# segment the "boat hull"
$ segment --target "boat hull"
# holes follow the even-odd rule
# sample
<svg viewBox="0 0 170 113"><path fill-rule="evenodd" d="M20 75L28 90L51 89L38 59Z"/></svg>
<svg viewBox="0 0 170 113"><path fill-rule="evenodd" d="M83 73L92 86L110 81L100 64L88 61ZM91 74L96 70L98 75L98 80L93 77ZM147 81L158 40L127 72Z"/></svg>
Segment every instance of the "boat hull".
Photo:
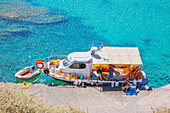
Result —
<svg viewBox="0 0 170 113"><path fill-rule="evenodd" d="M29 80L39 75L40 73L40 71L38 70L36 71L31 69L31 67L25 67L25 68L19 71L15 74L15 77L20 80L27 81L25 80Z"/></svg>
<svg viewBox="0 0 170 113"><path fill-rule="evenodd" d="M71 79L67 77L64 77L58 74L52 73L51 72L47 75L55 79L70 83L74 83L76 85L81 85L82 83L90 85L107 85L113 87L122 87L122 86L126 81L122 79L123 80L114 80L110 81L100 80L96 80L82 79L84 80L78 79L73 79L73 78ZM147 81L147 77L145 73L146 72L142 72L143 75L141 76L143 76L142 79L138 80L135 80L136 83L134 84L140 83L138 84L145 85L146 85L148 80ZM134 83L134 80L130 80L129 82Z"/></svg>

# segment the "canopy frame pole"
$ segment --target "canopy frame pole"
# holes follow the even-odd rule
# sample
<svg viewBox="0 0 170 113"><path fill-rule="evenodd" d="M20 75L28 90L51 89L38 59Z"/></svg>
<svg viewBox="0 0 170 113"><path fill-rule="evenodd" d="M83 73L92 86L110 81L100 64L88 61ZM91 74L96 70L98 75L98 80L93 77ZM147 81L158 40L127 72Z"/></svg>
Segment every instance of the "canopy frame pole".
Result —
<svg viewBox="0 0 170 113"><path fill-rule="evenodd" d="M142 68L142 64L141 67L140 65L138 65ZM136 75L139 73L139 69L138 72Z"/></svg>
<svg viewBox="0 0 170 113"><path fill-rule="evenodd" d="M135 71L133 74L135 78L139 72L136 71L139 71L139 68L140 66ZM136 72L137 72L137 73ZM136 74L135 73L136 73Z"/></svg>
<svg viewBox="0 0 170 113"><path fill-rule="evenodd" d="M121 72L119 68L119 65L117 65L116 68L119 73Z"/></svg>
<svg viewBox="0 0 170 113"><path fill-rule="evenodd" d="M131 76L130 65L128 64L129 74L131 79Z"/></svg>

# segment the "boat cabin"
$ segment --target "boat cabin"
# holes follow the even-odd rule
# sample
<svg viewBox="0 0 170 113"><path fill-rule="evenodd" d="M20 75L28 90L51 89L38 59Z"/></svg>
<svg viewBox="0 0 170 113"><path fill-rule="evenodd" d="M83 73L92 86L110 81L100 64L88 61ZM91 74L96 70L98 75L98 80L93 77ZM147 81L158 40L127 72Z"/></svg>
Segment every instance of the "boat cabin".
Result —
<svg viewBox="0 0 170 113"><path fill-rule="evenodd" d="M86 77L90 77L91 66L92 60L91 52L74 52L70 54L67 57L67 59L65 59L60 62L58 63L60 64L56 64L55 69L56 71L59 70L63 72L64 73L72 74L77 75L87 75L84 77L88 78Z"/></svg>

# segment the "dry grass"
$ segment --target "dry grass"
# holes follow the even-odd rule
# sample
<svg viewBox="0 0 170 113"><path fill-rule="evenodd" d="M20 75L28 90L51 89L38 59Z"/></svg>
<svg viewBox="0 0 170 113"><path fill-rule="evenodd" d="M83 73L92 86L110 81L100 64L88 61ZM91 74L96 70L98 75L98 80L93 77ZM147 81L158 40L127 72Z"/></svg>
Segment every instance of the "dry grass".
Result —
<svg viewBox="0 0 170 113"><path fill-rule="evenodd" d="M0 113L84 113L84 111L82 111L75 109L68 105L69 106L65 108L61 107L58 107L47 105L47 102L43 102L43 101L38 99L34 96L26 93L27 92L18 91L20 90L15 89L0 87Z"/></svg>
<svg viewBox="0 0 170 113"><path fill-rule="evenodd" d="M158 108L154 110L152 108L153 112L154 113L170 113L170 108L166 108L158 109Z"/></svg>

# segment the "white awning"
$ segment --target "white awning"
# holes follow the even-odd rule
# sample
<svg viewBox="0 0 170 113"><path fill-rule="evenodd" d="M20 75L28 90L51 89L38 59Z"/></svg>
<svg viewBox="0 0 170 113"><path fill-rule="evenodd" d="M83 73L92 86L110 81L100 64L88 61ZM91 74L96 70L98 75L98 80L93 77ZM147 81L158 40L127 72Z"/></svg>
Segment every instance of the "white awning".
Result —
<svg viewBox="0 0 170 113"><path fill-rule="evenodd" d="M93 60L93 64L127 64L138 65L142 65L142 61L140 56L139 51L137 47L103 47L103 48L95 52L95 53L92 59Z"/></svg>
<svg viewBox="0 0 170 113"><path fill-rule="evenodd" d="M91 62L92 57L91 56L91 52L75 52L71 53L67 56L68 60L74 63L87 63Z"/></svg>

